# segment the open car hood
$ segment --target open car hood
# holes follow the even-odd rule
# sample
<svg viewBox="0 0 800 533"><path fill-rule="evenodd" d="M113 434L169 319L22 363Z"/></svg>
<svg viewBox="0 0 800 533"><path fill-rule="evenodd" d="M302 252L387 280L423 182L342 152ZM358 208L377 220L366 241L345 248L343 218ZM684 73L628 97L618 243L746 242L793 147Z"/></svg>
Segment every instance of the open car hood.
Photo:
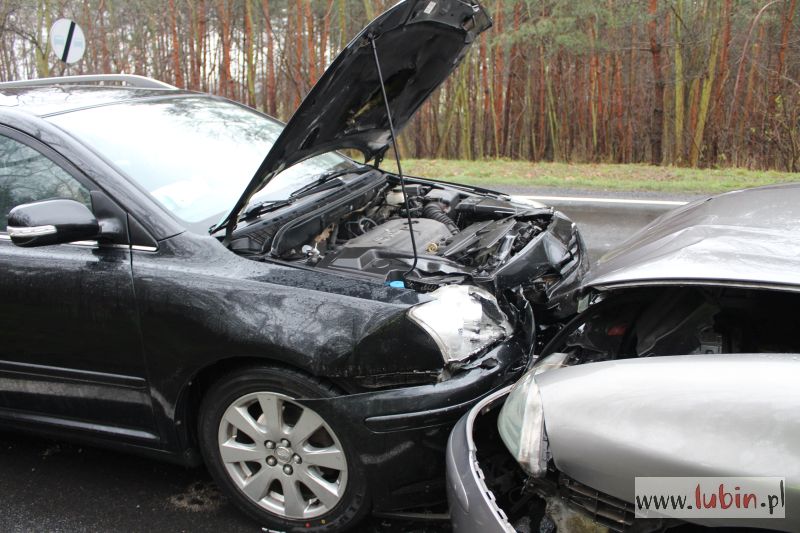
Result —
<svg viewBox="0 0 800 533"><path fill-rule="evenodd" d="M372 41L375 43L396 133L403 129L431 93L440 86L457 66L477 36L491 26L491 20L477 0L403 0L370 23L342 50L309 93L291 118L231 212L216 228L233 222L252 196L267 184L273 176L288 167L311 157L335 150L356 149L363 153L366 161L381 158L392 142L388 118L375 63Z"/></svg>

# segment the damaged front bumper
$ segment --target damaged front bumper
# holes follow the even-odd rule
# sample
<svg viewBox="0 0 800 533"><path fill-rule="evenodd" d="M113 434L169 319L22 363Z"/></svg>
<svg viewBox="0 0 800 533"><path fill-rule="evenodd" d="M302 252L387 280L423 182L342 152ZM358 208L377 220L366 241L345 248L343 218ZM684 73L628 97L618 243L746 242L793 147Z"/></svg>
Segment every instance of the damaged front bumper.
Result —
<svg viewBox="0 0 800 533"><path fill-rule="evenodd" d="M445 501L444 478L444 454L447 440L454 423L480 399L518 379L527 361L527 349L511 338L457 371L447 379L438 383L342 396L324 399L300 399L299 402L313 409L325 418L335 419L345 425L352 440L359 443L358 459L368 479L375 513L389 513L429 507Z"/></svg>
<svg viewBox="0 0 800 533"><path fill-rule="evenodd" d="M477 461L477 447L474 441L473 432L477 417L484 411L501 406L512 387L508 386L486 397L478 403L465 415L456 424L448 440L446 454L446 484L451 520L454 532L494 533L512 533L516 531L509 521L506 514L499 506L493 493L486 484L484 474Z"/></svg>
<svg viewBox="0 0 800 533"><path fill-rule="evenodd" d="M457 422L449 438L446 451L447 494L453 530L458 533L516 533L519 529L516 525L527 522L529 530L578 531L588 533L608 533L612 531L647 531L652 527L664 525L659 521L642 522L634 529L634 513L631 505L596 491L571 479L563 474L551 470L546 478L540 479L529 485L521 473L516 491L520 501L530 501L526 508L516 510L517 516L509 516L498 501L498 497L491 488L492 480L485 475L479 463L476 428L480 418L502 406L512 387L508 386L484 398Z"/></svg>

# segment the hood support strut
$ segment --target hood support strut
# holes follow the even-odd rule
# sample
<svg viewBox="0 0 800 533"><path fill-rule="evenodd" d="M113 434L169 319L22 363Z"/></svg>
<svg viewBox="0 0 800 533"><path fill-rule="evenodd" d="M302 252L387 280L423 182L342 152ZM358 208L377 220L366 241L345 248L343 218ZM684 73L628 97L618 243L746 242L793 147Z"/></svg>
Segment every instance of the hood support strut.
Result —
<svg viewBox="0 0 800 533"><path fill-rule="evenodd" d="M403 273L403 281L411 273L415 270L418 262L418 256L408 199L404 175L402 170L391 110L385 87L384 79L382 73L374 37L370 37L370 43L372 47L375 64L386 110L393 148L405 206L413 255L413 264L407 271Z"/></svg>

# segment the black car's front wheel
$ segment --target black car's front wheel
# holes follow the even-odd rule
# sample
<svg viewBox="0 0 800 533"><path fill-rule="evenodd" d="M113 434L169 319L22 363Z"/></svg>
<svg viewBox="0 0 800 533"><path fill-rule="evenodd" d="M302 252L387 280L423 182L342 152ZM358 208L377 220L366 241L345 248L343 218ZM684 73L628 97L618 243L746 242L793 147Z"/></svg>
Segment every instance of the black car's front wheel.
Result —
<svg viewBox="0 0 800 533"><path fill-rule="evenodd" d="M337 391L314 379L291 370L265 367L252 367L227 375L211 388L202 403L199 422L199 438L206 464L215 480L240 508L271 529L308 531L318 528L336 530L348 528L361 518L368 507L364 477L342 428L337 428L336 420L328 420L294 399L334 397Z"/></svg>

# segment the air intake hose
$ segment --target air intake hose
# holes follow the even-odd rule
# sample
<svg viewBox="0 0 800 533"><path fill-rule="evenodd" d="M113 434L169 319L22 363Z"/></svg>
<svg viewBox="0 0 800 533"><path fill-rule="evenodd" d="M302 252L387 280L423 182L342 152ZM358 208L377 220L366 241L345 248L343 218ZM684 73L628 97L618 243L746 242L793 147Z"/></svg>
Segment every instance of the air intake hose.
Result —
<svg viewBox="0 0 800 533"><path fill-rule="evenodd" d="M424 218L427 218L438 221L446 225L450 232L454 235L460 231L454 221L445 213L441 204L437 202L431 202L424 206L422 214Z"/></svg>

